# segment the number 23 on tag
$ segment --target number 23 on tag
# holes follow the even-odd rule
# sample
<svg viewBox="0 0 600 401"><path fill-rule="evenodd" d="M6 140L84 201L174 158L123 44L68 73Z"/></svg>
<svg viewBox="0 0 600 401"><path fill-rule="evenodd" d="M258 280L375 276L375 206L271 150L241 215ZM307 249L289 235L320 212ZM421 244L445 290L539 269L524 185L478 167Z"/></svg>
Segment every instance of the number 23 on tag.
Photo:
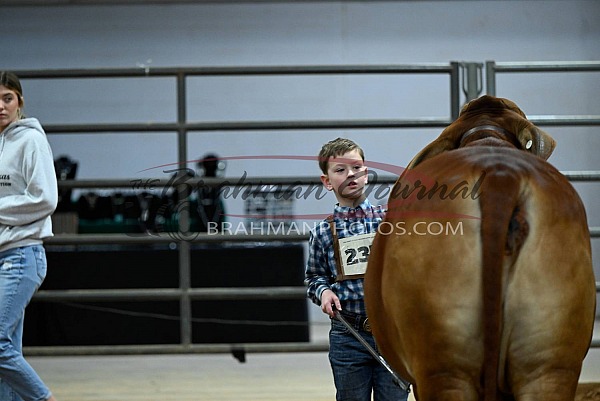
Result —
<svg viewBox="0 0 600 401"><path fill-rule="evenodd" d="M362 275L366 272L368 259L375 233L368 233L345 238L339 239L339 245L343 275L348 276Z"/></svg>

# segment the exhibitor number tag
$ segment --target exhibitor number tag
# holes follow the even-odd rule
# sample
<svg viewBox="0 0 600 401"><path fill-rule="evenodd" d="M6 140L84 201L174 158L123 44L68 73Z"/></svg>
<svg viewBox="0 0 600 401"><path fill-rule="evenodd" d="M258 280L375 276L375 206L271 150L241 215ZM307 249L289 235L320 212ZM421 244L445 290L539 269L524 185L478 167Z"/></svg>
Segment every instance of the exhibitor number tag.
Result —
<svg viewBox="0 0 600 401"><path fill-rule="evenodd" d="M363 275L366 272L368 259L375 233L369 233L339 239L340 259L342 272L342 276L346 278L356 278Z"/></svg>

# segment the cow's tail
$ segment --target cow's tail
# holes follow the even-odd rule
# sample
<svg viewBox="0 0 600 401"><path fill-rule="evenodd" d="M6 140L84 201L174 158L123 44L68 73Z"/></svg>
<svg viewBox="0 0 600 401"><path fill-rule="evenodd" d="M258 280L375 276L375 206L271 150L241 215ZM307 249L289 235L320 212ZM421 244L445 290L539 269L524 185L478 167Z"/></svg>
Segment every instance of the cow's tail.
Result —
<svg viewBox="0 0 600 401"><path fill-rule="evenodd" d="M482 185L480 194L482 254L482 268L484 343L483 385L485 401L494 401L498 399L498 384L503 315L504 285L503 270L507 239L510 234L510 227L513 216L518 209L520 186L519 176L506 169L487 171Z"/></svg>

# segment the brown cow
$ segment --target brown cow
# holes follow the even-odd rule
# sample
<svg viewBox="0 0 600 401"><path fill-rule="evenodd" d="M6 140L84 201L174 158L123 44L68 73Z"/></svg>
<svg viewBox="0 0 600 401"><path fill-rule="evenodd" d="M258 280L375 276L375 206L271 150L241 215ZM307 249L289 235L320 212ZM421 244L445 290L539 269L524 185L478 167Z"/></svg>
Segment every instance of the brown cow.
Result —
<svg viewBox="0 0 600 401"><path fill-rule="evenodd" d="M388 204L388 214L374 241L365 280L365 298L369 320L382 355L401 376L415 384L415 394L419 401L472 401L476 400L573 401L582 364L592 337L596 298L589 233L584 207L576 192L565 177L546 161L554 148L554 140L526 119L525 114L510 100L484 96L467 104L456 121L446 128L439 137L416 156L396 183Z"/></svg>

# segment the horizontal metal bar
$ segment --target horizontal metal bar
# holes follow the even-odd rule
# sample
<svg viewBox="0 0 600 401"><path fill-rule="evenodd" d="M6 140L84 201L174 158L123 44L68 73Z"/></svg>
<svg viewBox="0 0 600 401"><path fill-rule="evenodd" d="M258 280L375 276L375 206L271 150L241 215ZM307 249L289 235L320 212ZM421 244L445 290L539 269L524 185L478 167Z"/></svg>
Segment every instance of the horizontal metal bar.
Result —
<svg viewBox="0 0 600 401"><path fill-rule="evenodd" d="M184 294L184 290L175 288L157 288L153 289L108 289L38 290L33 299L37 301L84 301L89 302L118 301L176 300ZM186 291L191 299L203 300L226 299L230 300L281 299L303 299L307 296L305 287L297 286L280 286L276 287L231 287L193 288ZM596 282L596 290L600 293L600 282Z"/></svg>
<svg viewBox="0 0 600 401"><path fill-rule="evenodd" d="M185 293L193 300L199 301L222 300L237 300L286 299L306 299L306 288L298 286L282 286L280 287L234 287L192 288L186 291L178 288L145 288L115 289L75 290L40 290L34 295L33 300L41 302L62 301L97 302L132 301L138 302L155 301L176 301ZM596 291L600 293L600 282L596 282Z"/></svg>
<svg viewBox="0 0 600 401"><path fill-rule="evenodd" d="M160 289L104 289L82 290L39 290L32 299L32 301L40 301L44 302L61 301L94 302L113 301L136 301L140 302L147 301L166 301L179 300L183 292L181 289Z"/></svg>
<svg viewBox="0 0 600 401"><path fill-rule="evenodd" d="M114 124L78 124L48 125L44 127L46 134L77 134L142 132L147 133L175 133L182 128L192 134L196 131L221 131L225 132L283 130L348 129L391 129L414 128L444 128L451 124L451 120L439 118L421 118L423 119L399 120L356 120L320 121L287 121L243 122L215 122L178 124L174 123L136 123ZM600 126L600 115L574 115L572 116L533 116L528 119L533 123L540 126Z"/></svg>
<svg viewBox="0 0 600 401"><path fill-rule="evenodd" d="M58 234L52 237L47 238L43 241L48 245L78 245L101 244L168 244L183 241L195 243L212 243L216 242L220 243L233 242L271 242L275 241L286 242L302 242L308 240L308 234L299 234L290 232L289 234L270 234L266 235L258 234L228 234L186 233L128 234ZM591 238L596 238L600 237L600 227L589 227Z"/></svg>
<svg viewBox="0 0 600 401"><path fill-rule="evenodd" d="M600 181L600 171L561 171L562 174L566 176L569 181L578 182L587 182Z"/></svg>
<svg viewBox="0 0 600 401"><path fill-rule="evenodd" d="M532 115L527 118L533 123L540 126L596 126L600 125L600 115L570 115L560 116L542 115L534 116Z"/></svg>
<svg viewBox="0 0 600 401"><path fill-rule="evenodd" d="M44 129L47 134L72 134L95 133L122 133L133 132L156 133L164 133L175 132L179 129L179 125L176 123L121 123L119 124L52 124L44 125Z"/></svg>
<svg viewBox="0 0 600 401"><path fill-rule="evenodd" d="M313 177L252 177L210 178L202 178L190 178L183 181L179 180L154 178L134 179L113 179L109 180L101 179L79 180L61 180L57 182L61 189L67 188L71 189L78 188L127 188L133 190L147 191L155 189L180 185L187 185L193 189L206 186L217 187L230 187L251 186L256 188L268 185L269 186L282 185L282 190L289 189L293 189L299 186L318 185L322 185L321 181L317 178ZM157 167L156 170L161 171L168 171L187 167L181 166L178 162L173 164ZM377 177L377 184L386 183L394 183L398 177ZM193 163L192 160L187 163Z"/></svg>
<svg viewBox="0 0 600 401"><path fill-rule="evenodd" d="M494 69L497 72L572 72L576 71L587 72L600 72L600 61L566 61L564 62L495 62Z"/></svg>
<svg viewBox="0 0 600 401"><path fill-rule="evenodd" d="M269 299L273 300L278 299L307 299L306 288L302 286L280 286L278 287L272 287L238 288L193 288L188 290L189 295L192 300L213 300L217 299L222 300L264 300Z"/></svg>
<svg viewBox="0 0 600 401"><path fill-rule="evenodd" d="M163 289L108 289L78 290L39 290L32 299L39 302L64 302L68 301L87 302L104 302L127 301L137 302L156 301L177 301L185 293L180 289ZM306 299L306 288L299 286L282 286L277 287L209 288L193 288L186 291L191 300L229 300ZM600 293L600 282L596 282L596 290Z"/></svg>
<svg viewBox="0 0 600 401"><path fill-rule="evenodd" d="M323 74L412 74L421 73L428 74L437 73L450 74L452 71L451 65L447 63L426 63L428 64L382 65L318 65L296 66L257 66L235 67L203 67L187 69L182 69L181 72L187 75L208 75L212 76L216 75L220 76L225 75L290 75Z"/></svg>
<svg viewBox="0 0 600 401"><path fill-rule="evenodd" d="M425 117L416 119L380 120L340 120L304 121L246 121L224 122L194 122L181 124L173 123L133 123L111 124L50 124L43 126L47 134L80 134L128 132L161 133L176 132L181 129L186 130L191 134L195 131L221 131L225 132L285 130L347 129L391 129L414 128L444 128L451 124L451 120L444 118L434 118ZM529 120L536 125L545 126L600 126L600 115L541 116L530 116Z"/></svg>
<svg viewBox="0 0 600 401"><path fill-rule="evenodd" d="M210 288L193 288L188 290L163 288L151 289L117 289L41 290L37 292L33 298L34 301L44 301L48 302L59 301L98 302L129 301L143 302L148 301L172 301L177 300L186 293L193 300L261 300L270 299L274 300L285 299L306 299L306 288L301 286L281 286L279 287L248 287L222 288L218 287Z"/></svg>
<svg viewBox="0 0 600 401"><path fill-rule="evenodd" d="M362 120L333 120L311 121L273 121L241 122L216 122L194 123L187 123L184 127L189 131L228 131L251 130L281 130L304 129L381 129L404 128L431 128L446 127L452 121L448 118L423 117L412 119Z"/></svg>
<svg viewBox="0 0 600 401"><path fill-rule="evenodd" d="M167 179L149 178L147 179L92 179L70 180L59 180L58 183L59 188L64 189L87 188L112 188L119 189L124 188L133 190L150 191L159 188L169 187L175 185L174 180ZM175 165L163 168L162 170L179 168L177 163Z"/></svg>
<svg viewBox="0 0 600 401"><path fill-rule="evenodd" d="M250 353L301 352L324 352L328 351L328 345L326 342L314 343L299 343L255 343L223 344L199 344L181 345L177 344L169 345L121 345L99 346L32 346L23 348L24 354L28 356L76 356L99 355L134 355L157 354L212 354L240 352Z"/></svg>
<svg viewBox="0 0 600 401"><path fill-rule="evenodd" d="M73 245L106 244L167 244L179 242L177 239L164 233L155 235L145 234L134 235L120 234L58 234L43 240L46 245Z"/></svg>
<svg viewBox="0 0 600 401"><path fill-rule="evenodd" d="M135 68L68 69L30 70L20 70L14 72L22 79L45 79L68 78L118 78L186 75L187 76L276 75L362 74L419 74L452 73L452 66L447 63L428 63L426 64L387 65L318 65L296 66L244 66L228 67L224 66L206 67L162 67L142 66Z"/></svg>
<svg viewBox="0 0 600 401"><path fill-rule="evenodd" d="M143 234L59 234L45 239L44 243L48 245L78 245L101 244L169 244L183 241L197 243L212 243L216 242L220 243L235 242L271 242L275 241L284 242L302 242L308 240L308 234L300 234L292 233L284 235L276 234L263 235L255 234L217 234L195 233L171 233Z"/></svg>
<svg viewBox="0 0 600 401"><path fill-rule="evenodd" d="M173 123L134 123L112 124L77 124L45 125L44 129L49 134L72 134L118 132L141 132L156 133L175 132L181 129L188 131L223 131L246 131L257 130L261 131L270 130L301 130L324 129L384 129L407 128L442 128L448 126L452 121L447 118L424 117L415 119L375 120L333 120L311 121L307 120L289 121L246 121L224 122L190 122L181 124Z"/></svg>
<svg viewBox="0 0 600 401"><path fill-rule="evenodd" d="M286 177L240 177L218 178L205 177L193 178L186 178L184 181L180 180L153 178L135 179L104 179L60 180L58 184L61 189L67 188L71 189L78 188L127 188L133 190L147 191L170 186L187 185L193 189L205 186L218 187L232 187L251 186L254 188L266 186L280 186L279 190L294 190L299 186L322 185L321 181L314 177L290 176ZM398 178L397 176L384 176L370 177L370 183L374 185L381 184L392 184L396 182ZM186 167L176 163L160 166L153 169L160 171L168 171ZM189 161L186 163L194 163L197 161ZM264 156L266 161L268 156ZM240 194L245 193L240 190ZM292 159L293 155L288 157Z"/></svg>
<svg viewBox="0 0 600 401"><path fill-rule="evenodd" d="M187 185L193 188L199 188L203 186L222 187L259 186L270 185L274 186L281 185L281 190L289 189L294 190L297 186L321 185L319 178L300 176L274 177L239 177L217 178L204 177L187 179L183 182L170 179L150 178L138 179L102 179L62 180L57 183L61 189L90 188L124 188L135 190L145 191L183 184ZM561 171L570 181L600 181L600 171ZM371 184L393 184L398 180L398 176L379 176L370 180ZM177 163L159 166L155 170L167 171L185 167ZM196 161L188 161L191 163Z"/></svg>

